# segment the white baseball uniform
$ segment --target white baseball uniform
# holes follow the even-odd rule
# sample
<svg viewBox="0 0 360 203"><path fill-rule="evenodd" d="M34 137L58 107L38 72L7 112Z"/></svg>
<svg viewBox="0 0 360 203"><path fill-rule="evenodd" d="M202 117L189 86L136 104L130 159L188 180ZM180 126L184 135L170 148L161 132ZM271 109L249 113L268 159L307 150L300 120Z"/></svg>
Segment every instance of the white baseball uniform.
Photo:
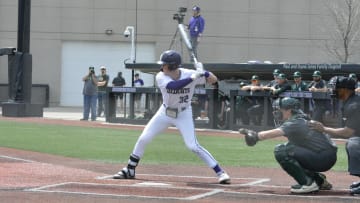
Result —
<svg viewBox="0 0 360 203"><path fill-rule="evenodd" d="M205 77L201 77L191 82L184 87L178 90L168 89L166 87L168 83L175 80L161 72L156 75L156 82L162 93L163 103L155 114L146 126L141 135L138 139L133 150L133 154L141 158L143 155L146 145L156 136L171 126L176 126L179 130L188 149L190 150L200 157L208 166L212 168L216 166L217 162L209 152L198 143L195 133L192 111L191 104L191 100L193 96L195 87L197 85L206 83ZM180 72L180 76L179 80L188 78L197 71L194 70L179 68ZM168 108L177 109L177 118L171 117L166 112Z"/></svg>

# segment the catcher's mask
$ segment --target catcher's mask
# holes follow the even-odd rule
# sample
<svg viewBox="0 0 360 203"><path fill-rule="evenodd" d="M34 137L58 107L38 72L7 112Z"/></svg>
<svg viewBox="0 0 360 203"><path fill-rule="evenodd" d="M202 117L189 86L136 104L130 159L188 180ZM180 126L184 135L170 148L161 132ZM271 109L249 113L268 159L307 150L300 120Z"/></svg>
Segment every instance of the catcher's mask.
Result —
<svg viewBox="0 0 360 203"><path fill-rule="evenodd" d="M353 79L349 77L339 76L335 76L331 78L328 83L328 88L331 89L330 94L330 96L334 98L338 98L338 94L337 89L342 88L348 89L350 90L354 90L356 85L356 81Z"/></svg>
<svg viewBox="0 0 360 203"><path fill-rule="evenodd" d="M284 109L287 110L291 109L292 114L297 114L302 112L300 108L301 108L300 102L297 99L288 97L283 97L285 98L279 98L273 102L273 113L275 125L278 126L282 123L284 122L284 118L283 114L280 110L280 109Z"/></svg>
<svg viewBox="0 0 360 203"><path fill-rule="evenodd" d="M167 64L169 70L175 70L180 67L182 59L181 60L181 55L177 52L173 50L169 50L165 51L161 54L160 59L157 63L161 65L164 65ZM162 70L162 66L161 66L161 70Z"/></svg>

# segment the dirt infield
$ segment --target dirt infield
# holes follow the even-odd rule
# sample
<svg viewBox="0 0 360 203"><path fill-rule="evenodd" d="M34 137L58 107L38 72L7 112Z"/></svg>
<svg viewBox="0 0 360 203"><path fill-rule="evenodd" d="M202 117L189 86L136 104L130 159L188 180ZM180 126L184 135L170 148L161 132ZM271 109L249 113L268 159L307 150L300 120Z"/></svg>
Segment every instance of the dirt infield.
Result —
<svg viewBox="0 0 360 203"><path fill-rule="evenodd" d="M350 182L357 180L344 172L337 172L331 171L326 173L330 182L335 185L332 191L321 191L315 194L303 195L294 195L289 192L289 186L295 182L280 169L266 168L256 168L224 167L232 178L232 185L219 185L216 178L211 170L204 166L146 165L140 165L137 169L137 180L115 180L111 178L112 174L120 169L122 165L88 161L8 148L0 148L0 192L1 202L132 202L186 202L190 201L197 202L307 202L360 202L360 196L350 196L347 189ZM11 120L19 122L30 122L66 125L87 126L107 128L132 129L142 129L142 126L119 125L112 125L96 122L65 121L67 120L36 118L8 118L0 117L0 120ZM235 133L216 131L199 131L198 134L204 133L216 136L239 136Z"/></svg>

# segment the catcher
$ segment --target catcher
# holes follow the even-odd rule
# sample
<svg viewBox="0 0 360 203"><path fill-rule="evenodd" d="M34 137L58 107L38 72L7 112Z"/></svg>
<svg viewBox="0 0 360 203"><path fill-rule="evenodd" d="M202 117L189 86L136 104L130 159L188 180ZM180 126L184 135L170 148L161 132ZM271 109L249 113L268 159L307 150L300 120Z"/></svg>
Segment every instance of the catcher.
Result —
<svg viewBox="0 0 360 203"><path fill-rule="evenodd" d="M239 133L245 136L245 141L248 146L254 146L258 141L283 136L287 137L288 141L287 143L276 145L274 152L275 158L282 168L292 177L296 180L297 184L291 186L291 192L301 194L315 192L319 190L329 190L333 187L326 179L325 175L321 173L330 169L336 162L337 147L327 135L314 130L310 129L308 125L309 120L300 108L300 103L297 99L287 97L277 99L273 104L274 113L273 111L275 123L277 123L277 128L270 130L258 132L249 129L239 128Z"/></svg>

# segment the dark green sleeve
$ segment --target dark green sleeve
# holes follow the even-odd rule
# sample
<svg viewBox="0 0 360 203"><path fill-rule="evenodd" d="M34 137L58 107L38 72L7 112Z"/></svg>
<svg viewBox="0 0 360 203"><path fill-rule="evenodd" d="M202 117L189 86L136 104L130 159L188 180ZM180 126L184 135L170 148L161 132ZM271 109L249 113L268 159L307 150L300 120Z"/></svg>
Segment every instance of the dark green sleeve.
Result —
<svg viewBox="0 0 360 203"><path fill-rule="evenodd" d="M307 129L306 126L304 126L303 122L299 122L302 120L291 120L284 122L279 128L286 134L283 136L290 138L288 139L296 138L300 138L298 137L302 135L307 133L305 131Z"/></svg>

